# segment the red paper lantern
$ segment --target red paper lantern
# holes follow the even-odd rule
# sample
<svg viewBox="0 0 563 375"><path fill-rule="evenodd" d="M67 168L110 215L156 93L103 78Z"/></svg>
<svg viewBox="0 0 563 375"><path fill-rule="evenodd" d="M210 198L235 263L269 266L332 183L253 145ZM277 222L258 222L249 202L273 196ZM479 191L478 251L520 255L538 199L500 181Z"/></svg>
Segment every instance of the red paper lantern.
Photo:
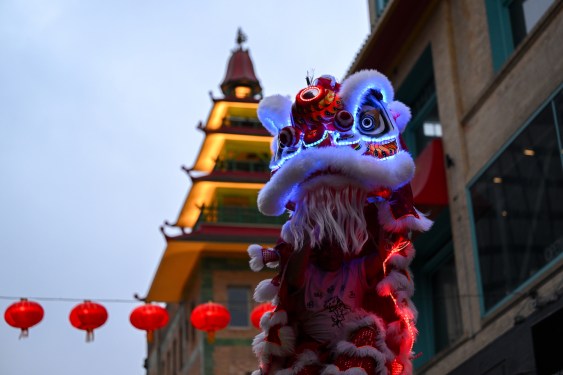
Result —
<svg viewBox="0 0 563 375"><path fill-rule="evenodd" d="M198 306L192 311L190 319L193 326L199 330L206 331L207 333L208 342L213 343L214 341L216 331L226 328L230 321L230 313L225 307L219 304L211 302L206 303Z"/></svg>
<svg viewBox="0 0 563 375"><path fill-rule="evenodd" d="M97 303L86 300L84 302L74 307L71 312L69 318L71 323L75 328L86 331L86 341L89 342L93 341L94 337L94 329L96 329L103 325L108 320L108 313L104 306Z"/></svg>
<svg viewBox="0 0 563 375"><path fill-rule="evenodd" d="M14 303L7 308L4 315L5 320L10 326L21 329L20 338L24 338L28 337L28 329L37 324L44 318L44 311L41 305L35 302L23 298L18 302Z"/></svg>
<svg viewBox="0 0 563 375"><path fill-rule="evenodd" d="M250 318L253 325L254 326L259 329L260 327L260 321L263 315L268 312L272 311L276 308L275 307L274 305L268 302L264 303L257 306L252 310Z"/></svg>
<svg viewBox="0 0 563 375"><path fill-rule="evenodd" d="M153 331L154 331L163 327L168 323L169 315L165 309L157 305L149 304L145 304L134 309L130 315L130 321L133 326L138 329L147 331L147 339L150 343L152 340Z"/></svg>

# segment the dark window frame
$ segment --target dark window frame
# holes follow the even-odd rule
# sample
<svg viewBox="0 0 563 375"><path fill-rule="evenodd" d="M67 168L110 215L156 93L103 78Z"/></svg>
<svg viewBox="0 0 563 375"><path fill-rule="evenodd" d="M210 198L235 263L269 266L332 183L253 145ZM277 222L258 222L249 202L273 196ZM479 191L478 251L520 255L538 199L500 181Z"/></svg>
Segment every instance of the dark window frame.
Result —
<svg viewBox="0 0 563 375"><path fill-rule="evenodd" d="M475 224L474 206L471 193L471 189L479 180L515 141L546 109L550 110L553 117L555 131L557 138L556 143L559 149L559 153L562 171L563 171L563 110L558 114L555 100L560 99L563 103L563 83L531 114L523 124L502 146L476 174L469 182L465 188L469 217L474 264L476 272L479 295L481 316L485 317L497 311L515 298L520 295L523 290L547 273L563 258L563 253L554 256L552 260L546 263L532 275L528 276L525 280L521 282L502 298L493 305L488 308L485 305L485 293L483 284L479 249L476 229Z"/></svg>
<svg viewBox="0 0 563 375"><path fill-rule="evenodd" d="M515 28L512 21L510 7L517 0L485 0L485 4L489 31L489 36L493 69L494 72L498 72L504 64L510 57L518 46L525 40L529 32L519 36L517 41L515 41L515 34L520 33ZM553 3L546 8L544 13L537 21L532 28L533 29L542 18Z"/></svg>
<svg viewBox="0 0 563 375"><path fill-rule="evenodd" d="M436 323L434 317L435 294L432 289L432 277L450 260L455 259L451 230L450 211L446 207L435 220L432 230L418 235L414 242L417 253L411 268L413 272L416 288L413 300L419 312L417 324L419 334L413 350L417 353L423 354L412 362L415 368L420 368L434 356L455 344L463 336L463 323L461 315L457 317L461 326L461 334L457 339L442 347L438 347L436 331L441 322ZM459 282L456 271L456 283L458 287L457 296L458 310L461 314L461 302L459 298Z"/></svg>
<svg viewBox="0 0 563 375"><path fill-rule="evenodd" d="M425 121L434 110L438 116L439 123L439 112L434 73L431 45L428 45L418 58L411 70L402 83L396 93L395 98L410 107L412 115L411 119L402 135L410 154L415 158L420 154L428 143L427 140L423 145L419 141L419 132L424 131L423 128ZM428 137L429 140L435 137Z"/></svg>
<svg viewBox="0 0 563 375"><path fill-rule="evenodd" d="M250 320L251 304L251 287L248 285L240 285L235 284L227 286L227 303L228 309L231 314L231 320L229 324L228 328L233 329L246 329L250 328L251 324ZM235 322L236 318L234 316L235 313L237 313L238 306L240 302L238 301L232 301L230 295L230 290L233 289L244 290L246 297L244 303L247 305L245 306L246 312L241 313L239 317L243 318L244 322L240 325L239 322Z"/></svg>

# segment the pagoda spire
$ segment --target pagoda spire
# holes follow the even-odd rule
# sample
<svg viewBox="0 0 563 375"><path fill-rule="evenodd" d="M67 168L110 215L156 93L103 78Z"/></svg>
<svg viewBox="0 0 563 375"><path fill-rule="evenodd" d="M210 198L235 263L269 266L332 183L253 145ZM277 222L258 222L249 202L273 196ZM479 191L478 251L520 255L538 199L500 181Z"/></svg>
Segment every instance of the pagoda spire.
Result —
<svg viewBox="0 0 563 375"><path fill-rule="evenodd" d="M243 48L243 43L247 42L247 37L240 27L237 31L236 41L238 48L234 49L228 63L225 77L221 85L221 89L226 98L237 98L242 99L246 98L253 99L258 96L262 96L262 89L255 73L253 63L248 50Z"/></svg>
<svg viewBox="0 0 563 375"><path fill-rule="evenodd" d="M236 41L239 46L239 49L242 49L242 44L247 41L247 37L246 34L243 33L242 28L239 27L237 32L237 36Z"/></svg>

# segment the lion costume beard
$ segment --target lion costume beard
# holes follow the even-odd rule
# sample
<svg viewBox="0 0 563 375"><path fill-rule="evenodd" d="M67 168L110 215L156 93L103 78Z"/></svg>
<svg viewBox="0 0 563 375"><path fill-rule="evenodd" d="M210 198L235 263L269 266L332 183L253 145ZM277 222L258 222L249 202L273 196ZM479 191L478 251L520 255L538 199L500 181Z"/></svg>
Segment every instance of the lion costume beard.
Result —
<svg viewBox="0 0 563 375"><path fill-rule="evenodd" d="M359 253L368 238L363 210L367 194L364 189L353 186L348 186L338 189L328 186L321 186L314 189L307 190L296 205L295 211L283 229L282 236L285 240L293 245L294 249L300 249L306 244L315 247L327 241L338 245L345 255L355 255Z"/></svg>

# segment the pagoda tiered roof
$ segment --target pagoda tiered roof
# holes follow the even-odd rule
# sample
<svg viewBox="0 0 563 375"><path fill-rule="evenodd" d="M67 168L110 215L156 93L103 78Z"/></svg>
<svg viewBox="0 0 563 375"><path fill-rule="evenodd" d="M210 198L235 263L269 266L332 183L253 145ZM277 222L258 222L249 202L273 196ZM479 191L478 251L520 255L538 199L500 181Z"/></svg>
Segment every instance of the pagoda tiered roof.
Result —
<svg viewBox="0 0 563 375"><path fill-rule="evenodd" d="M197 263L202 256L244 257L249 244L258 243L272 247L277 240L281 225L286 218L278 217L265 217L259 213L252 199L268 180L271 136L259 123L256 112L262 92L248 50L243 49L244 35L240 30L237 38L238 48L233 51L221 87L224 98L212 98L213 104L206 122L197 126L205 135L195 162L192 168L183 167L190 177L192 185L175 223L161 229L168 243L147 296L148 301L176 302L181 300L184 287L190 278Z"/></svg>

